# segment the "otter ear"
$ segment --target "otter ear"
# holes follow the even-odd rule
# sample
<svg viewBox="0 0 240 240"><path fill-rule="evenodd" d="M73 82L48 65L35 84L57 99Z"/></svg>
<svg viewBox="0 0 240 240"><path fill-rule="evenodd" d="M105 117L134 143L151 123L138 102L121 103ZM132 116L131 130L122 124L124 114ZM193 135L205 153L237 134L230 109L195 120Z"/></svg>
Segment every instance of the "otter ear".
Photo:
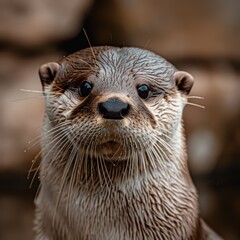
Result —
<svg viewBox="0 0 240 240"><path fill-rule="evenodd" d="M45 86L50 85L52 83L56 76L60 68L60 65L58 63L54 62L49 62L51 63L47 63L41 66L39 70L39 74L41 81L43 89L44 91Z"/></svg>
<svg viewBox="0 0 240 240"><path fill-rule="evenodd" d="M174 80L176 84L178 90L183 93L187 95L188 95L192 87L194 82L194 78L189 73L182 71L178 71L174 73Z"/></svg>

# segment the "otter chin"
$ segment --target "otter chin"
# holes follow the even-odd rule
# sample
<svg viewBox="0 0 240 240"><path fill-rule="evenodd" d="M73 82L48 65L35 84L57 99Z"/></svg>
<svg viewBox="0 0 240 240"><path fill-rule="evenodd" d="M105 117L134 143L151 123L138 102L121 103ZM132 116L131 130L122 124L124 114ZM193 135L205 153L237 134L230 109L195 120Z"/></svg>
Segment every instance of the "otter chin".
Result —
<svg viewBox="0 0 240 240"><path fill-rule="evenodd" d="M107 46L83 49L55 62L47 63L40 67L39 74L43 89L46 108L41 138L42 158L40 169L41 188L36 200L35 228L36 239L103 240L162 239L221 239L200 217L197 192L190 176L182 116L194 79L189 73L177 70L173 65L160 56L147 50L136 48L122 48Z"/></svg>
<svg viewBox="0 0 240 240"><path fill-rule="evenodd" d="M110 141L107 141L98 146L98 154L103 156L101 157L105 159L106 160L118 160L116 161L123 160L127 160L124 158L126 158L123 147L119 142L112 140L108 140Z"/></svg>

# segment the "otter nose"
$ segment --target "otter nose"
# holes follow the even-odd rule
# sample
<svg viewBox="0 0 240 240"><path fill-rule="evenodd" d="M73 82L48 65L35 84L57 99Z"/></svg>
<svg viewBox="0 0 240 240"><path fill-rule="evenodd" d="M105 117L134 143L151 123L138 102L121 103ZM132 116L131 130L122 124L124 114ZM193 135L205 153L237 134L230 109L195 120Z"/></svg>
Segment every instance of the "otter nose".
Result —
<svg viewBox="0 0 240 240"><path fill-rule="evenodd" d="M123 102L116 98L111 98L107 100L107 101L99 103L98 108L99 112L103 115L103 118L109 119L118 120L122 119L128 114L130 107L128 103Z"/></svg>

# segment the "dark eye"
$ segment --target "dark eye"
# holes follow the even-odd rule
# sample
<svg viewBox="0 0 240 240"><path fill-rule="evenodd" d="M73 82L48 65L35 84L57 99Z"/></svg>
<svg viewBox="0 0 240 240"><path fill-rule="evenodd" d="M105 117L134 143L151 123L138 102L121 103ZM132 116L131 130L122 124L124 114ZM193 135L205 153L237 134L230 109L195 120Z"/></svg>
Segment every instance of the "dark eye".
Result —
<svg viewBox="0 0 240 240"><path fill-rule="evenodd" d="M145 85L141 85L137 87L138 95L143 99L148 99L150 95L150 90L148 86L144 84Z"/></svg>
<svg viewBox="0 0 240 240"><path fill-rule="evenodd" d="M93 86L91 83L84 81L86 82L84 82L80 85L79 92L80 96L85 97L89 95L91 93Z"/></svg>

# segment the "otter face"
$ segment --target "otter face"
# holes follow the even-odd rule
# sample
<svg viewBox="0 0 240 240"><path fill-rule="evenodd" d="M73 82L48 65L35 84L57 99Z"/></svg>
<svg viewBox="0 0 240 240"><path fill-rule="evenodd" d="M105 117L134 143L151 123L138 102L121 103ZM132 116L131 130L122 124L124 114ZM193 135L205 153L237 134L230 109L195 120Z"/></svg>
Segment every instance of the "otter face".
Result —
<svg viewBox="0 0 240 240"><path fill-rule="evenodd" d="M134 48L97 47L92 49L85 49L75 53L57 62L45 64L40 68L39 72L46 100L46 111L50 127L58 134L63 131L68 142L89 156L106 160L125 160L140 157L147 152L149 156L154 156L158 151L162 157L166 150L169 140L181 124L182 111L186 100L185 95L188 94L193 84L193 78L188 73L176 71L174 67L164 59L146 50Z"/></svg>

